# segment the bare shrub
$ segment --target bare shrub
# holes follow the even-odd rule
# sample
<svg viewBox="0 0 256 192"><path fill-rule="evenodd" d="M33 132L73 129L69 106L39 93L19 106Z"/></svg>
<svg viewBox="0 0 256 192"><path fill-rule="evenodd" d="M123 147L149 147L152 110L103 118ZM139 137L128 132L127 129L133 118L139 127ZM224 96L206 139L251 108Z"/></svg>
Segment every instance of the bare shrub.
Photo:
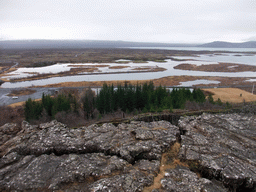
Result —
<svg viewBox="0 0 256 192"><path fill-rule="evenodd" d="M220 105L210 102L212 101L207 100L206 101L202 103L198 103L193 101L187 101L185 104L185 109L192 111L207 110L213 110L224 109L225 107L224 105Z"/></svg>
<svg viewBox="0 0 256 192"><path fill-rule="evenodd" d="M55 115L55 119L60 122L65 124L69 127L78 127L86 124L86 120L84 120L84 118L78 114L77 113L73 113L73 112L68 113L64 111L60 112L59 112Z"/></svg>
<svg viewBox="0 0 256 192"><path fill-rule="evenodd" d="M19 106L18 106L14 108L6 106L0 106L0 126L1 126L7 123L17 123L19 127L20 125L21 127L21 123L24 119L24 112L23 107Z"/></svg>
<svg viewBox="0 0 256 192"><path fill-rule="evenodd" d="M200 106L197 102L193 101L186 101L185 105L185 109L193 111L200 110Z"/></svg>

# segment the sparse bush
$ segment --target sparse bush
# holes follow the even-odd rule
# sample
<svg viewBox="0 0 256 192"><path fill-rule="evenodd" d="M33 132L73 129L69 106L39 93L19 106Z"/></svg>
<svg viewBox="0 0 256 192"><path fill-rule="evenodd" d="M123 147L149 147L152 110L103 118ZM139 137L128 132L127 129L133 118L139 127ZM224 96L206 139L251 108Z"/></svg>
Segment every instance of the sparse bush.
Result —
<svg viewBox="0 0 256 192"><path fill-rule="evenodd" d="M222 102L220 98L218 98L217 103L218 105L222 106L223 103Z"/></svg>
<svg viewBox="0 0 256 192"><path fill-rule="evenodd" d="M69 127L78 127L84 125L86 122L83 117L78 115L78 114L74 112L70 112L60 111L62 112L58 112L55 116L55 119L60 122L65 124Z"/></svg>
<svg viewBox="0 0 256 192"><path fill-rule="evenodd" d="M159 113L164 111L163 110L161 107L157 109L157 113L158 111Z"/></svg>
<svg viewBox="0 0 256 192"><path fill-rule="evenodd" d="M153 113L154 112L156 111L154 106L152 104L149 111Z"/></svg>
<svg viewBox="0 0 256 192"><path fill-rule="evenodd" d="M14 108L6 106L0 106L0 126L4 125L4 124L12 122L13 123L17 123L20 128L22 122L24 118L24 111L23 107L19 106Z"/></svg>
<svg viewBox="0 0 256 192"><path fill-rule="evenodd" d="M139 112L136 108L134 111L134 115L138 115L139 113Z"/></svg>
<svg viewBox="0 0 256 192"><path fill-rule="evenodd" d="M144 107L142 111L142 113L147 113L148 111L146 107Z"/></svg>
<svg viewBox="0 0 256 192"><path fill-rule="evenodd" d="M214 104L215 104L215 103L211 94L209 95L207 101L208 99L209 103Z"/></svg>
<svg viewBox="0 0 256 192"><path fill-rule="evenodd" d="M200 110L200 104L194 101L186 101L185 105L185 109L194 111L199 110Z"/></svg>
<svg viewBox="0 0 256 192"><path fill-rule="evenodd" d="M226 102L226 108L228 109L232 108L232 105L228 102Z"/></svg>

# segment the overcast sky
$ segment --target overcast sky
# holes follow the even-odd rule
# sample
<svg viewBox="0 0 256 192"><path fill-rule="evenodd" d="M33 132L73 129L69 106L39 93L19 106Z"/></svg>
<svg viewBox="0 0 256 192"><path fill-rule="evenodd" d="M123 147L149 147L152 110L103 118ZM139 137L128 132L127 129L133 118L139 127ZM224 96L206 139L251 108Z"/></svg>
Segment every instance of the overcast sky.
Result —
<svg viewBox="0 0 256 192"><path fill-rule="evenodd" d="M224 41L238 42L252 40L256 40L256 0L0 0L0 40L23 39L73 39L96 40L117 40L147 42L186 43L201 43L215 41L219 40Z"/></svg>

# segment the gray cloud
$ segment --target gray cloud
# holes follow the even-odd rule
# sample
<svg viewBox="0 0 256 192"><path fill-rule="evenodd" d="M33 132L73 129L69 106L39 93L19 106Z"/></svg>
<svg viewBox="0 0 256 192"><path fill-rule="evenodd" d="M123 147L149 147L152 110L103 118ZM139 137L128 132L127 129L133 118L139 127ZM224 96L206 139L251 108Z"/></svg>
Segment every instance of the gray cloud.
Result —
<svg viewBox="0 0 256 192"><path fill-rule="evenodd" d="M28 39L32 38L41 39L88 39L111 40L145 41L158 42L206 42L215 40L240 41L251 38L256 36L256 1L252 0L195 0L181 0L177 1L159 0L131 0L127 1L121 0L50 0L0 0L0 27L1 39Z"/></svg>

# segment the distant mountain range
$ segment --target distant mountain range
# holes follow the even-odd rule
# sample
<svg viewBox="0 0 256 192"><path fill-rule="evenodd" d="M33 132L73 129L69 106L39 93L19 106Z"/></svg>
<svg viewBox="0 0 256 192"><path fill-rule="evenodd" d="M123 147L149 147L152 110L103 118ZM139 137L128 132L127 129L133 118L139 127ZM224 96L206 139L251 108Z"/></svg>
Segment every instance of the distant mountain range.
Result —
<svg viewBox="0 0 256 192"><path fill-rule="evenodd" d="M251 41L240 43L235 43L220 41L215 41L213 42L200 45L198 45L198 47L202 47L217 48L256 48L256 41Z"/></svg>
<svg viewBox="0 0 256 192"><path fill-rule="evenodd" d="M90 40L11 40L7 41L0 41L0 48L5 49L37 49L58 48L62 49L83 48L120 48L139 47L193 47L197 45L195 44L181 44L161 43L157 43L139 42L117 41L110 41Z"/></svg>
<svg viewBox="0 0 256 192"><path fill-rule="evenodd" d="M202 44L184 44L162 43L139 42L119 41L112 41L90 40L9 40L7 41L0 41L0 49L55 49L59 49L92 48L118 48L141 47L193 47L226 48L256 48L256 41L250 41L242 43L234 43L219 41L215 41L210 43Z"/></svg>

